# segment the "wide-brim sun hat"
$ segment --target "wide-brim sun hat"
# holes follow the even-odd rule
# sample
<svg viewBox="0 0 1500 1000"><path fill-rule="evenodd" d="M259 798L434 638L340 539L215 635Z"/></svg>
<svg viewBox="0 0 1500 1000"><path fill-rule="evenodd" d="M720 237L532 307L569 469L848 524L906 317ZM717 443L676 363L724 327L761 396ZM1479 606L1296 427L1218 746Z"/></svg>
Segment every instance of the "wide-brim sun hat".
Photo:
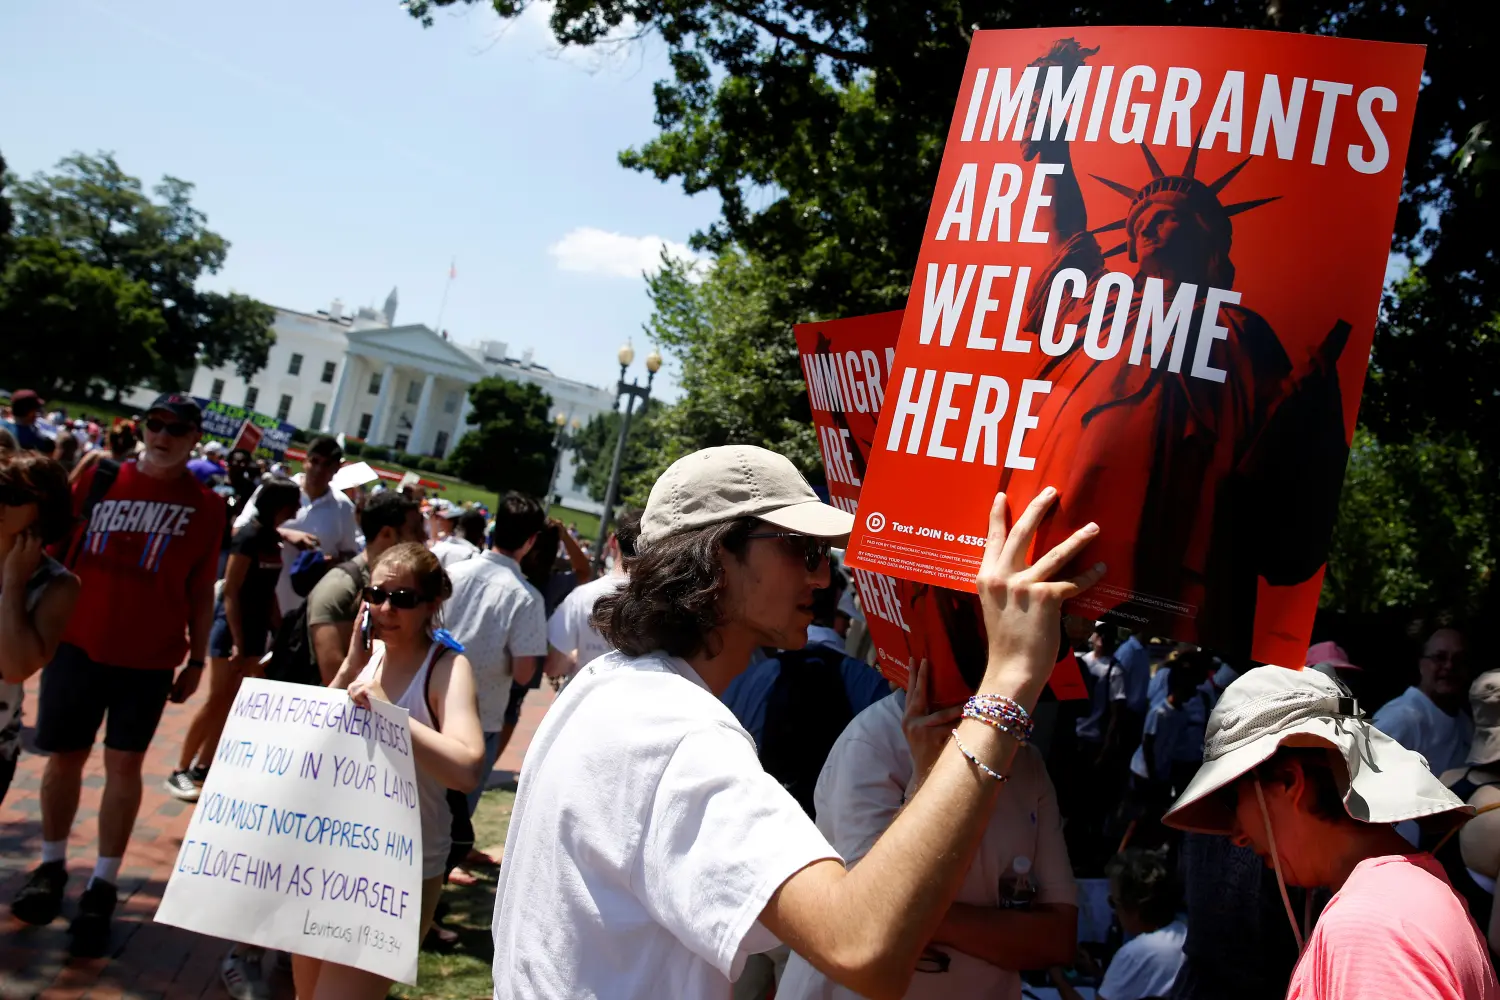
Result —
<svg viewBox="0 0 1500 1000"><path fill-rule="evenodd" d="M1403 747L1360 716L1357 704L1342 686L1318 671L1266 666L1251 669L1227 687L1207 722L1203 765L1163 818L1164 824L1184 831L1228 835L1234 831L1236 800L1225 791L1284 746L1329 748L1343 757L1346 773L1335 773L1347 813L1355 820L1375 824L1389 824L1450 814L1453 821L1475 814L1473 808L1464 804L1432 774L1423 756Z"/></svg>
<svg viewBox="0 0 1500 1000"><path fill-rule="evenodd" d="M766 449L747 445L731 445L700 450L675 461L654 484L642 517L639 545L643 548L674 534L751 516L787 531L839 542L847 538L854 526L854 515L823 502L788 458Z"/></svg>
<svg viewBox="0 0 1500 1000"><path fill-rule="evenodd" d="M1488 765L1500 762L1500 670L1490 670L1479 675L1473 682L1470 689L1470 700L1475 731L1466 763L1476 765Z"/></svg>

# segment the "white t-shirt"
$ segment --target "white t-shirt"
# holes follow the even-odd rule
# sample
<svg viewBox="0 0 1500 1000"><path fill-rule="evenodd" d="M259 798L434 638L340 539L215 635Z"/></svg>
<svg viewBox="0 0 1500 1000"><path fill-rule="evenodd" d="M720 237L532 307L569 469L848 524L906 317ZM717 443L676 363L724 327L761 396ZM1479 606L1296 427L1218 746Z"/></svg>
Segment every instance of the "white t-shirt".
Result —
<svg viewBox="0 0 1500 1000"><path fill-rule="evenodd" d="M481 549L466 539L456 534L452 534L432 544L431 551L438 558L441 565L446 568L480 555Z"/></svg>
<svg viewBox="0 0 1500 1000"><path fill-rule="evenodd" d="M544 657L546 653L546 620L542 595L526 580L515 560L492 550L454 564L449 573L453 589L441 612L447 629L463 645L474 674L480 723L485 733L497 733L503 728L505 712L509 701L514 662L517 657Z"/></svg>
<svg viewBox="0 0 1500 1000"><path fill-rule="evenodd" d="M1435 776L1465 764L1473 740L1473 722L1463 710L1451 717L1417 687L1413 686L1380 708L1373 717L1374 726L1403 746L1422 755Z"/></svg>
<svg viewBox="0 0 1500 1000"><path fill-rule="evenodd" d="M864 856L894 819L904 803L913 774L912 758L901 727L905 693L897 692L859 713L836 742L819 777L814 798L818 827L851 865ZM1077 888L1068 859L1055 792L1040 755L1034 748L1025 747L1018 754L974 860L955 900L981 906L998 907L1000 879L1016 856L1030 857L1038 887L1037 903L1077 905ZM1020 975L951 949L944 949L951 959L947 973L917 971L905 997L921 1000L955 1000L973 998L1016 1000L1022 996ZM801 957L793 954L777 990L777 1000L851 1000L858 995L828 980Z"/></svg>
<svg viewBox="0 0 1500 1000"><path fill-rule="evenodd" d="M838 856L789 793L762 769L750 736L685 661L659 653L634 659L614 651L584 667L547 712L528 750L507 839L494 912L494 997L501 1000L516 998L727 999L748 955L769 950L779 943L757 921L771 895L791 876L811 863Z"/></svg>
<svg viewBox="0 0 1500 1000"><path fill-rule="evenodd" d="M1137 936L1124 944L1114 956L1097 991L1100 1000L1142 1000L1146 998L1165 997L1171 990L1184 960L1183 947L1187 931L1185 922L1179 918L1166 926Z"/></svg>
<svg viewBox="0 0 1500 1000"><path fill-rule="evenodd" d="M627 582L627 578L613 573L574 588L554 611L548 623L547 637L550 646L568 654L577 651L577 662L573 673L613 648L589 622L595 604L599 598L617 591Z"/></svg>
<svg viewBox="0 0 1500 1000"><path fill-rule="evenodd" d="M310 499L305 492L301 493L301 509L281 526L311 533L318 538L320 551L334 564L363 550L358 538L355 505L343 493L330 489L316 500ZM283 543L282 571L277 586L278 606L284 616L302 605L305 598L297 596L291 585L291 568L298 551ZM258 515L259 487L234 521L234 530L242 528Z"/></svg>

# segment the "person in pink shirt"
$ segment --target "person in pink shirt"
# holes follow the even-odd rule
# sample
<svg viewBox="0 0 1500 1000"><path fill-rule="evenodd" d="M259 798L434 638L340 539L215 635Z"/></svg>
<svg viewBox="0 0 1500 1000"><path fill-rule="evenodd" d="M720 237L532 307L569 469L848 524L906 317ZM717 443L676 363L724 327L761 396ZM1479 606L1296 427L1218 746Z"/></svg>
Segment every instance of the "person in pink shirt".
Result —
<svg viewBox="0 0 1500 1000"><path fill-rule="evenodd" d="M1396 743L1365 720L1347 689L1320 672L1269 666L1248 671L1227 688L1208 720L1203 766L1162 821L1181 830L1230 836L1238 845L1251 847L1274 870L1301 954L1288 988L1288 1000L1500 1000L1500 991L1483 936L1432 854L1415 852L1392 825L1409 820L1450 828L1475 813L1432 776L1421 756ZM1310 911L1299 924L1286 892L1287 884L1308 888L1327 887L1335 892L1309 934Z"/></svg>

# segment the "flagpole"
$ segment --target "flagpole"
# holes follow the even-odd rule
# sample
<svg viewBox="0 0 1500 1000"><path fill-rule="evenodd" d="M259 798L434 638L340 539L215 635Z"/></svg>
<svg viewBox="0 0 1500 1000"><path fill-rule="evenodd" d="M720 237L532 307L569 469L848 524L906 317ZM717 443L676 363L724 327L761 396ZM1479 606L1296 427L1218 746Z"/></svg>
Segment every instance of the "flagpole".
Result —
<svg viewBox="0 0 1500 1000"><path fill-rule="evenodd" d="M456 274L456 257L450 261L450 271L448 280L445 284L436 326L435 331L440 337L442 334L442 319L446 309L446 304L451 286Z"/></svg>

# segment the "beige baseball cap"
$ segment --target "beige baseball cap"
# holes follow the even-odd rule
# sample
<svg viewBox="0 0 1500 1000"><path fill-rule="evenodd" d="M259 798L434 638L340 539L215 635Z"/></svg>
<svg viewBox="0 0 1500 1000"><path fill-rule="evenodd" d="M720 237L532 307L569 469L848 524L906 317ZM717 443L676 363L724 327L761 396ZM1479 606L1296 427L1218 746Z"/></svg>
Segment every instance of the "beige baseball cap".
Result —
<svg viewBox="0 0 1500 1000"><path fill-rule="evenodd" d="M853 530L854 516L823 502L788 458L763 448L746 445L731 445L700 450L674 462L654 484L642 517L640 543L643 548L674 533L701 528L744 517L753 517L789 531L820 538L843 539Z"/></svg>

